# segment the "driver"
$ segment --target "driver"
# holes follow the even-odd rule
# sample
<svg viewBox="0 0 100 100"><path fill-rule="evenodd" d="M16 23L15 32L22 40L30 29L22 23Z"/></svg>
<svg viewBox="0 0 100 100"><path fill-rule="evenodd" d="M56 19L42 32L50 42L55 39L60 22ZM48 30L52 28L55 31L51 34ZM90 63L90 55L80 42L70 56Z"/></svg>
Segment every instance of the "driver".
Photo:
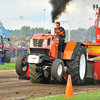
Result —
<svg viewBox="0 0 100 100"><path fill-rule="evenodd" d="M56 22L56 28L54 29L54 33L59 36L59 42L58 51L62 51L62 46L65 39L65 31L63 27L60 27L60 23L58 22Z"/></svg>

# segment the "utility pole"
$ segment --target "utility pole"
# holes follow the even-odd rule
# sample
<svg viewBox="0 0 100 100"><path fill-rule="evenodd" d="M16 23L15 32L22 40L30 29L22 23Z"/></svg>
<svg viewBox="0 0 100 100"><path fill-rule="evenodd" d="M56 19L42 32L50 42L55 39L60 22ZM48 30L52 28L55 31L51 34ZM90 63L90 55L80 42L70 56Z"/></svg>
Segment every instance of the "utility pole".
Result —
<svg viewBox="0 0 100 100"><path fill-rule="evenodd" d="M22 20L23 16L20 16L21 20L21 36L22 34Z"/></svg>

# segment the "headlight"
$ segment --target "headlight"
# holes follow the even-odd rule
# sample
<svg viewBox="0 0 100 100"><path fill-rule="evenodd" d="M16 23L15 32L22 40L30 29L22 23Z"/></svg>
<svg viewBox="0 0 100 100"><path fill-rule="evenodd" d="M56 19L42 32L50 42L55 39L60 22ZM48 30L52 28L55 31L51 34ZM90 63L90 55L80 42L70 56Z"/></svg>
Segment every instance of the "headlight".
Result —
<svg viewBox="0 0 100 100"><path fill-rule="evenodd" d="M30 42L30 47L33 47L33 39L31 39Z"/></svg>
<svg viewBox="0 0 100 100"><path fill-rule="evenodd" d="M43 47L46 47L47 45L47 40L48 39L44 40L43 45Z"/></svg>

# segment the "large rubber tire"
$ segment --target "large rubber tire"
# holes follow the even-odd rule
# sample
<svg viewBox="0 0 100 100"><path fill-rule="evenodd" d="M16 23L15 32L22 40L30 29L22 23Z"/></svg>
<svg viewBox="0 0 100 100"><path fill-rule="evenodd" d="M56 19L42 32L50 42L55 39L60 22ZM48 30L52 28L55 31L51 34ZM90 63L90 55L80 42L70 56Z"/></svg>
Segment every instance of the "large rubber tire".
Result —
<svg viewBox="0 0 100 100"><path fill-rule="evenodd" d="M11 52L9 51L5 51L5 61L6 63L10 63L11 56Z"/></svg>
<svg viewBox="0 0 100 100"><path fill-rule="evenodd" d="M23 76L27 74L26 73L28 68L28 66L25 62L25 58L27 58L27 56L25 55L22 55L18 56L18 57L16 61L16 65L15 66L16 72L19 76Z"/></svg>
<svg viewBox="0 0 100 100"><path fill-rule="evenodd" d="M51 77L55 80L60 81L61 77L62 78L64 71L64 64L62 60L60 59L55 59L52 64L51 69Z"/></svg>
<svg viewBox="0 0 100 100"><path fill-rule="evenodd" d="M74 60L67 61L65 62L67 67L68 67L68 75L69 73L72 77L72 83L75 85L83 85L85 83L87 70L87 62L86 49L84 46L80 46L80 50L79 48L78 52L76 56L76 59ZM82 68L84 69L81 69Z"/></svg>
<svg viewBox="0 0 100 100"><path fill-rule="evenodd" d="M43 73L37 72L35 71L35 67L36 65L35 64L31 64L30 67L30 77L31 79L29 80L33 83L49 83L50 77L46 78L45 78Z"/></svg>

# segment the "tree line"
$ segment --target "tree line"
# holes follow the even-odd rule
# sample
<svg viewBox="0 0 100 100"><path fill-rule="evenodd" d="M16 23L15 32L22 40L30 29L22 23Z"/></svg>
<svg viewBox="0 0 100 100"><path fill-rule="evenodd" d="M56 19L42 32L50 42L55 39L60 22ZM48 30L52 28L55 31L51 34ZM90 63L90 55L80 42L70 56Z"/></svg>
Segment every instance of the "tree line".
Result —
<svg viewBox="0 0 100 100"><path fill-rule="evenodd" d="M44 34L44 28L39 28L35 27L37 28L32 28L29 26L23 26L22 29L18 30L20 29L14 30L7 30L9 34L9 38L10 36L11 41L15 42L19 40L24 40L22 41L30 40L33 35L38 34ZM91 31L91 35L92 39L91 37L92 40L95 36L95 30L94 26L91 26L89 29L79 28L75 30L71 30L70 34L71 33L70 35L71 39L71 41L77 41L82 42L83 40L90 41L90 33ZM45 34L49 34L47 33L52 31L50 29L46 29L45 32ZM68 30L65 30L66 34L66 39L67 41Z"/></svg>

